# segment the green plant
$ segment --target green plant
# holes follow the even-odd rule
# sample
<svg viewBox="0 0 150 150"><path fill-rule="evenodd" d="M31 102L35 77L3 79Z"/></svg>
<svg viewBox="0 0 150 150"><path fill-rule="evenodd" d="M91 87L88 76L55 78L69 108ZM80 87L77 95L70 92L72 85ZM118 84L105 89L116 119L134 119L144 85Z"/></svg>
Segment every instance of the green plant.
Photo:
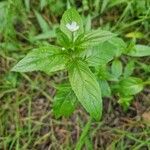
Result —
<svg viewBox="0 0 150 150"><path fill-rule="evenodd" d="M139 78L132 75L134 70L134 64L137 64L136 57L150 56L150 47L143 45L136 44L135 40L131 41L131 43L127 44L120 38L115 34L108 31L103 30L99 29L95 30L85 31L84 28L89 28L83 24L82 19L78 13L75 9L71 8L66 11L62 17L61 21L60 26L56 31L57 38L57 42L58 46L47 44L33 50L26 56L14 67L13 67L12 71L22 72L37 71L43 71L49 75L54 72L61 70L67 70L68 74L69 82L67 81L58 87L58 91L54 99L54 103L53 107L54 113L56 117L66 116L70 116L74 110L79 101L89 114L93 118L97 121L101 119L102 113L102 97L111 96L113 93L119 97L119 103L126 111L133 100L133 96L141 91L145 85L149 84L149 79L144 79L145 81ZM122 55L125 55L127 58L125 62L122 61Z"/></svg>
<svg viewBox="0 0 150 150"><path fill-rule="evenodd" d="M83 24L81 18L75 9L68 9L64 14L62 18L60 28L56 31L58 39L58 43L63 47L49 45L36 49L31 52L15 66L12 70L17 71L23 72L39 70L43 71L49 74L49 73L54 72L59 70L68 69L70 83L73 90L72 93L69 93L70 88L64 87L56 97L54 103L54 110L55 114L59 113L57 109L62 109L63 104L67 105L66 108L71 106L75 102L70 101L76 101L75 94L78 99L84 107L91 115L91 116L97 120L99 120L101 116L102 108L101 92L96 78L89 68L86 59L87 51L86 47L91 45L95 45L98 41L105 41L109 39L115 35L107 31L102 31L100 30L94 31L84 34ZM61 110L59 110L60 114L56 115L59 116L68 113ZM57 105L61 105L61 107L56 107ZM66 95L66 93L68 93L67 98ZM64 96L66 98L64 102Z"/></svg>
<svg viewBox="0 0 150 150"><path fill-rule="evenodd" d="M12 71L24 72L33 71L38 71L38 70L46 72L47 74L61 70L67 69L70 83L63 84L58 88L58 92L54 99L54 112L57 117L64 115L68 116L74 111L77 100L78 100L92 117L97 120L101 119L102 109L102 103L101 88L102 90L102 96L110 96L111 90L107 81L112 81L116 83L111 85L114 92L118 94L120 98L119 103L125 105L121 100L131 99L131 96L136 94L140 92L145 84L142 80L131 76L134 69L134 61L129 61L126 66L123 73L123 65L120 59L122 54L135 57L147 56L150 55L150 47L133 43L127 46L121 38L116 37L117 35L113 33L99 29L86 32L84 30L84 26L81 17L75 9L71 8L66 11L61 19L60 28L56 30L58 44L59 46L50 45L48 44L44 46L37 48L33 50L14 67L13 67ZM111 71L108 70L109 65ZM91 68L94 72L92 74Z"/></svg>

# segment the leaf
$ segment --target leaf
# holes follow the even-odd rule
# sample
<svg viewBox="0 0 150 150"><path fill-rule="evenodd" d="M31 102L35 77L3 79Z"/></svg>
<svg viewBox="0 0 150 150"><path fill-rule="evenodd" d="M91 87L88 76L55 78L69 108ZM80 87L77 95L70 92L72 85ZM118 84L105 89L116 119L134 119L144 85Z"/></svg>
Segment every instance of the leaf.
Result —
<svg viewBox="0 0 150 150"><path fill-rule="evenodd" d="M139 62L138 63L142 69L143 69L145 73L150 73L150 65L146 64L143 62L144 63Z"/></svg>
<svg viewBox="0 0 150 150"><path fill-rule="evenodd" d="M56 36L54 31L53 30L49 30L49 31L42 33L32 37L33 39L33 41L42 40L53 38L57 37Z"/></svg>
<svg viewBox="0 0 150 150"><path fill-rule="evenodd" d="M124 111L127 111L129 107L130 106L133 99L133 97L131 96L127 97L121 97L118 101L118 103L122 106Z"/></svg>
<svg viewBox="0 0 150 150"><path fill-rule="evenodd" d="M65 57L61 51L61 48L51 45L42 47L33 50L29 53L20 61L19 61L17 65L12 68L12 71L23 72L36 71L38 70L43 71L49 74L49 73L64 69L65 67Z"/></svg>
<svg viewBox="0 0 150 150"><path fill-rule="evenodd" d="M133 72L135 67L134 61L129 61L131 62L128 62L124 69L124 74L123 72L124 77L130 77L128 76L132 75Z"/></svg>
<svg viewBox="0 0 150 150"><path fill-rule="evenodd" d="M72 88L76 95L78 99L83 106L86 110L94 119L98 120L101 118L102 112L102 104L101 91L98 83L94 75L90 70L87 65L83 61L79 60L74 60L70 65L68 68L69 76L69 78Z"/></svg>
<svg viewBox="0 0 150 150"><path fill-rule="evenodd" d="M109 78L110 74L108 70L108 66L107 65L103 65L101 66L95 67L97 75L98 78L102 80L107 80Z"/></svg>
<svg viewBox="0 0 150 150"><path fill-rule="evenodd" d="M111 1L109 0L104 0L102 3L101 10L101 14L104 12L107 7L109 2Z"/></svg>
<svg viewBox="0 0 150 150"><path fill-rule="evenodd" d="M104 43L99 43L98 45L91 48L87 48L89 49L87 50L85 56L86 54L85 58L86 56L86 61L88 62L90 66L97 66L106 64L110 61L115 57L121 54L126 45L124 43L120 38L115 38L117 37L113 38L109 41L105 41Z"/></svg>
<svg viewBox="0 0 150 150"><path fill-rule="evenodd" d="M125 96L134 95L138 93L143 90L143 82L140 78L132 77L127 77L129 78L125 78L121 80L120 79L119 86L119 90L121 95Z"/></svg>
<svg viewBox="0 0 150 150"><path fill-rule="evenodd" d="M144 37L143 33L142 32L134 31L136 32L131 32L126 34L125 37L132 38L139 38L139 39Z"/></svg>
<svg viewBox="0 0 150 150"><path fill-rule="evenodd" d="M42 14L38 13L35 9L34 12L39 24L42 31L42 32L46 32L50 30L50 28L48 24L45 20L41 15Z"/></svg>
<svg viewBox="0 0 150 150"><path fill-rule="evenodd" d="M9 30L8 25L6 26L7 21L8 22L7 14L6 16L6 10L9 3L7 2L9 1L1 1L0 4L0 23L1 21L0 26L0 34L3 30L3 29L7 27ZM9 18L9 20L10 20L10 19ZM10 28L10 25L9 26Z"/></svg>
<svg viewBox="0 0 150 150"><path fill-rule="evenodd" d="M85 31L87 31L87 32L91 30L91 15L89 14L85 19Z"/></svg>
<svg viewBox="0 0 150 150"><path fill-rule="evenodd" d="M113 7L121 4L122 3L127 3L129 1L125 0L113 0L111 1L110 2L109 7Z"/></svg>
<svg viewBox="0 0 150 150"><path fill-rule="evenodd" d="M58 87L58 91L54 99L53 106L54 115L58 118L62 116L68 117L69 116L70 116L75 109L77 103L77 99L69 84L63 84Z"/></svg>
<svg viewBox="0 0 150 150"><path fill-rule="evenodd" d="M59 29L56 30L56 31L58 43L62 46L66 48L69 48L71 46L71 42L67 35Z"/></svg>
<svg viewBox="0 0 150 150"><path fill-rule="evenodd" d="M40 9L43 10L43 9L48 3L48 1L46 0L41 0L40 3Z"/></svg>
<svg viewBox="0 0 150 150"><path fill-rule="evenodd" d="M72 38L72 34L66 26L67 24L72 22L76 22L79 27L79 28L76 32L78 36L79 34L83 33L83 24L82 19L79 14L74 8L69 8L71 9L66 10L62 17L60 25L60 29L71 39Z"/></svg>
<svg viewBox="0 0 150 150"><path fill-rule="evenodd" d="M135 47L131 50L130 50L128 54L127 52L127 55L135 57L139 57L150 56L150 47L148 46L137 44L139 45L135 45Z"/></svg>
<svg viewBox="0 0 150 150"><path fill-rule="evenodd" d="M112 63L111 67L111 71L115 78L119 78L120 77L122 73L122 69L123 69L121 61L117 59L115 59Z"/></svg>
<svg viewBox="0 0 150 150"><path fill-rule="evenodd" d="M83 35L85 36L79 37L77 38L75 42L75 44L80 46L81 47L86 47L98 45L101 43L102 43L111 39L111 38L116 36L116 34L109 32L111 31L107 31L99 29L98 30L94 30L89 32L85 34Z"/></svg>
<svg viewBox="0 0 150 150"><path fill-rule="evenodd" d="M116 37L115 37L108 41L110 44L114 46L115 50L114 53L115 51L115 57L117 57L121 56L121 55L125 50L127 46L125 42L120 38Z"/></svg>
<svg viewBox="0 0 150 150"><path fill-rule="evenodd" d="M27 12L30 12L30 6L31 8L30 4L30 0L26 0L24 1L25 7Z"/></svg>
<svg viewBox="0 0 150 150"><path fill-rule="evenodd" d="M9 72L5 74L4 79L4 83L3 87L4 89L7 88L7 89L16 88L19 81L18 78L19 80L18 75L18 74L11 72Z"/></svg>
<svg viewBox="0 0 150 150"><path fill-rule="evenodd" d="M112 48L110 47L112 46L106 43L102 43L97 46L91 48L87 50L85 56L86 54L86 61L88 62L89 66L98 66L106 64L113 59L114 53Z"/></svg>
<svg viewBox="0 0 150 150"><path fill-rule="evenodd" d="M107 97L111 96L111 90L109 85L107 81L105 80L99 80L100 87L101 89L102 97Z"/></svg>

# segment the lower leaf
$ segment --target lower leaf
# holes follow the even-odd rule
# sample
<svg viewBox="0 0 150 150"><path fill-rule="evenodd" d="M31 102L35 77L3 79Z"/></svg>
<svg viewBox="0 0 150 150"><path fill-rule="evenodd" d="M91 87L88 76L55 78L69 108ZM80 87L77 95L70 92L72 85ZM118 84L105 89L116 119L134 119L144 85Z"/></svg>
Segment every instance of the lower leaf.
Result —
<svg viewBox="0 0 150 150"><path fill-rule="evenodd" d="M92 117L97 120L98 120L101 118L102 112L102 103L101 92L100 87L94 75L90 70L86 64L86 63L80 60L76 60L76 61L70 63L72 64L68 67L69 77L72 88L76 95L78 99L82 105L86 110L86 111L90 113L91 117Z"/></svg>
<svg viewBox="0 0 150 150"><path fill-rule="evenodd" d="M64 85L59 86L58 91L54 99L53 105L53 109L54 115L58 118L62 116L63 116L67 117L71 115L75 109L77 103L77 99L74 93L71 88L71 86L67 84L62 84Z"/></svg>

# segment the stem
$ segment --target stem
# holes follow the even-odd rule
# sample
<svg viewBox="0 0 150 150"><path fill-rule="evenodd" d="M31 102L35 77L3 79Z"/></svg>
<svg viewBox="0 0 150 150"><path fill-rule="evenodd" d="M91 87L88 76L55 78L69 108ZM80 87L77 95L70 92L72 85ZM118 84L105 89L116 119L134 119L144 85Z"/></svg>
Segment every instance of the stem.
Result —
<svg viewBox="0 0 150 150"><path fill-rule="evenodd" d="M74 46L75 36L75 32L72 32L71 36L72 40L72 48L74 52Z"/></svg>
<svg viewBox="0 0 150 150"><path fill-rule="evenodd" d="M92 141L91 141L89 136L86 136L85 141L86 149L91 150L93 150L93 146Z"/></svg>
<svg viewBox="0 0 150 150"><path fill-rule="evenodd" d="M74 41L74 32L71 33L72 37L72 44Z"/></svg>
<svg viewBox="0 0 150 150"><path fill-rule="evenodd" d="M92 120L91 116L89 120L87 123L83 129L83 130L79 139L76 145L76 146L75 150L81 150L82 147L85 142L87 135L91 126Z"/></svg>

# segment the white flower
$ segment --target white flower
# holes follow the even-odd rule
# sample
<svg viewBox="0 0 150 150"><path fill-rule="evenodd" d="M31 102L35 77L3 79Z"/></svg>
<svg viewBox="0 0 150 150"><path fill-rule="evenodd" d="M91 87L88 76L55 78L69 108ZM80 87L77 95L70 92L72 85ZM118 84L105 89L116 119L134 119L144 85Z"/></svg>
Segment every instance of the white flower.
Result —
<svg viewBox="0 0 150 150"><path fill-rule="evenodd" d="M69 30L72 32L74 32L78 30L79 28L79 27L75 21L70 22L72 23L67 23L66 26L68 29Z"/></svg>

